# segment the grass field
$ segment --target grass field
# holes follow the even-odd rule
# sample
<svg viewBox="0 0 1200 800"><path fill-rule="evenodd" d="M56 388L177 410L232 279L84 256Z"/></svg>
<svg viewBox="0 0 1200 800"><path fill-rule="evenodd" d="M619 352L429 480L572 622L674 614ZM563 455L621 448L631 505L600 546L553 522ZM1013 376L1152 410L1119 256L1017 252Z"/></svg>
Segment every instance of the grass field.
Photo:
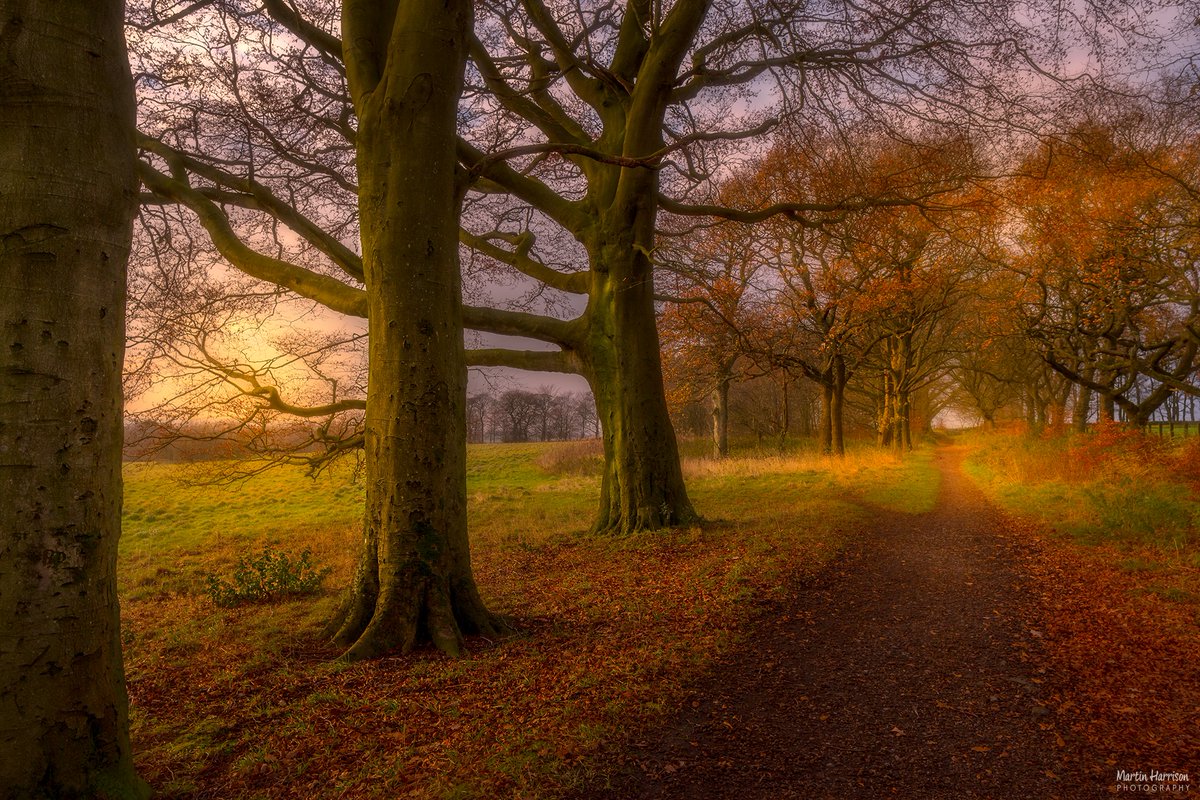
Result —
<svg viewBox="0 0 1200 800"><path fill-rule="evenodd" d="M696 528L617 538L587 534L598 494L594 445L478 445L469 451L470 526L477 579L491 607L511 617L522 635L502 643L474 640L468 656L454 661L429 652L346 666L318 635L353 567L362 494L346 469L314 479L284 468L229 486L199 485L193 468L131 463L126 470L126 518L119 573L137 766L165 797L214 798L354 797L359 798L553 798L591 779L605 754L680 705L689 681L734 643L753 641L754 619L787 591L792 579L830 560L877 506L910 513L931 509L937 493L937 473L924 453L902 461L864 450L835 463L809 454L685 462L693 502L709 521ZM292 553L311 549L318 564L333 569L320 596L228 609L216 608L204 592L206 574L226 575L237 559L268 545Z"/></svg>

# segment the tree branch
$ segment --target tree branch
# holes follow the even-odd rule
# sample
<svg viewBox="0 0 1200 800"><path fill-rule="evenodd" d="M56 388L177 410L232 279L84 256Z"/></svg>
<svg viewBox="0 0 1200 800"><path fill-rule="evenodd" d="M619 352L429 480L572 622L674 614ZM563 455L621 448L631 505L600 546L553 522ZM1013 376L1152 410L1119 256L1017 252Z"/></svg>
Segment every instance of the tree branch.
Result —
<svg viewBox="0 0 1200 800"><path fill-rule="evenodd" d="M264 255L247 246L237 235L224 212L214 203L195 190L183 179L170 178L140 159L137 166L140 179L154 193L185 205L195 213L217 249L231 265L250 276L277 285L346 315L365 318L367 313L366 293L337 280L289 262Z"/></svg>

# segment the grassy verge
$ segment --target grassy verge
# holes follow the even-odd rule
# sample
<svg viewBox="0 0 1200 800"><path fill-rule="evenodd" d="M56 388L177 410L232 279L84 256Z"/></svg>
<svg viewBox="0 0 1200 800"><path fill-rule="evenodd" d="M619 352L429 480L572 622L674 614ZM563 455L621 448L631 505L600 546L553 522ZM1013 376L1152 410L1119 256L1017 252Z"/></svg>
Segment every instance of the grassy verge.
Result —
<svg viewBox="0 0 1200 800"><path fill-rule="evenodd" d="M1192 473L1198 456L1196 440L1175 442L1128 431L1113 431L1076 436L1038 439L1003 435L975 437L966 466L968 473L997 503L1015 513L1041 523L1083 549L1084 554L1136 576L1136 592L1159 595L1169 600L1200 606L1200 490Z"/></svg>
<svg viewBox="0 0 1200 800"><path fill-rule="evenodd" d="M597 538L586 534L598 493L594 453L579 445L484 445L470 450L470 519L477 578L492 607L512 617L524 636L502 643L473 640L469 656L453 661L429 652L343 667L319 637L320 623L334 610L335 593L233 609L218 609L204 594L204 579L267 544L296 553L310 548L318 565L333 567L328 587L344 585L353 566L361 492L342 472L315 481L283 469L228 487L187 485L185 467L134 464L127 472L126 528L120 570L134 741L139 768L166 797L554 798L598 779L605 754L676 707L688 684L721 652L752 635L753 616L785 593L791 578L826 563L879 505L902 511L926 511L936 494L936 471L925 457L902 462L862 451L839 463L804 454L772 459L689 460L685 466L696 505L712 522L693 529L620 538Z"/></svg>

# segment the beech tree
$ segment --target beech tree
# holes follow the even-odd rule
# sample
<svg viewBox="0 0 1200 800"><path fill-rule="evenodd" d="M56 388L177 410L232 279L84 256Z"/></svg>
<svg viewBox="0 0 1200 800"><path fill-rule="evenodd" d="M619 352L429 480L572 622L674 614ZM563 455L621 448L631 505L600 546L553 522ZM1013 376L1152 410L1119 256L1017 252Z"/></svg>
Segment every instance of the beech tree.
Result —
<svg viewBox="0 0 1200 800"><path fill-rule="evenodd" d="M756 341L769 362L798 372L819 387L821 395L818 435L821 452L841 456L845 451L844 419L845 391L863 359L877 343L870 339L863 306L871 302L865 294L863 283L869 277L846 256L844 232L849 220L818 225L781 217L763 223L765 244L759 254L777 277L773 298L774 313ZM813 200L834 198L845 193L848 186L861 185L863 172L870 172L869 146L863 141L857 144L863 149L852 158L842 142L801 131L814 141L802 143L796 135L780 138L758 168L755 176L759 185L776 197L794 200L807 196Z"/></svg>
<svg viewBox="0 0 1200 800"><path fill-rule="evenodd" d="M134 772L130 750L115 571L122 505L121 454L125 276L136 198L132 87L122 32L122 1L0 3L0 52L5 53L4 79L0 83L0 272L4 277L0 308L5 336L0 386L0 642L0 793L9 798L79 797L140 798L150 791Z"/></svg>
<svg viewBox="0 0 1200 800"><path fill-rule="evenodd" d="M472 0L345 0L342 19L346 75L358 123L356 161L359 184L359 224L369 332L369 376L365 418L366 506L362 556L335 640L349 645L348 658L372 657L397 647L407 650L426 638L453 655L460 651L463 633L500 634L505 626L485 608L472 576L466 520L466 373L463 349L457 213L467 184L458 167L453 136L472 21Z"/></svg>
<svg viewBox="0 0 1200 800"><path fill-rule="evenodd" d="M479 4L464 103L460 109L458 155L471 180L460 240L480 262L489 262L533 282L552 313L473 303L464 308L464 324L473 330L532 338L557 350L484 348L467 353L468 362L581 373L590 380L603 426L607 467L596 528L629 531L687 521L695 515L683 484L663 392L654 319L654 273L659 213L730 216L749 223L780 213L798 217L840 212L870 200L851 196L830 204L786 203L755 209L729 209L697 200L737 143L764 136L776 115L804 108L819 116L837 117L852 107L884 119L909 102L946 111L951 124L969 96L983 121L1015 113L1004 88L1033 57L1021 47L1027 33L1004 6L957 3L945 8L754 3L726 6L691 0L660 6L641 0L611 5L498 1ZM344 90L344 47L333 30L337 7L321 0L253 4L229 0L202 10L204 24L140 39L149 94L144 104L148 160L159 173L196 191L154 183L156 202L180 202L191 208L233 266L349 315L365 315L356 254L344 243L358 223L350 197L358 191L348 155L358 147L355 116Z"/></svg>
<svg viewBox="0 0 1200 800"><path fill-rule="evenodd" d="M255 81L227 75L207 112L226 107L264 138L298 136L295 151L275 140L258 158L255 137L231 135L222 118L166 119L157 139L143 134L140 175L153 203L178 203L194 213L218 251L238 270L345 314L368 319L368 397L336 401L345 408L364 408L362 439L365 455L366 509L361 556L348 599L329 632L353 660L430 641L445 652L459 653L466 634L499 635L506 627L483 605L472 575L466 524L465 412L466 388L458 219L469 176L458 166L454 133L474 15L471 2L402 3L397 0L346 1L340 10L341 38L303 18L290 3L267 3L265 8L222 4L215 15L203 16L200 41L164 50L160 38L141 41L141 58L156 60L147 104L179 111L171 80L195 80L193 59L219 55L218 69L241 70L240 54L220 51L225 44L257 43ZM281 117L277 105L283 88L322 94L314 107L293 98L300 114ZM312 4L318 20L327 24L339 18L331 4ZM263 402L284 406L289 403L266 386ZM357 231L362 255L339 237ZM150 18L143 26L153 30L172 21ZM271 240L285 226L292 241ZM333 120L321 116L322 107L337 112ZM281 120L294 127L270 128Z"/></svg>
<svg viewBox="0 0 1200 800"><path fill-rule="evenodd" d="M761 139L779 114L797 122L854 125L864 118L899 129L897 110L913 102L950 124L963 125L968 104L979 121L1017 114L1018 103L1005 102L1006 84L1033 60L1023 45L1027 33L1007 5L949 4L944 7L785 3L710 4L707 0L684 0L665 6L639 0L618 4L579 4L508 0L489 4L472 57L479 74L470 107L481 121L463 144L464 163L484 179L480 190L502 189L515 202L569 233L586 256L586 269L543 270L552 255L538 247L538 226L507 232L520 246L506 263L557 290L584 296L585 310L573 321L514 319L514 328L561 348L560 368L575 366L591 381L604 427L607 467L598 528L629 529L670 524L691 518L665 404L652 319L659 216L719 217L750 224L781 214L808 225L880 201L850 192L822 201L788 200L732 209L719 198L720 163L738 151L737 142ZM998 50L991 45L1000 39L1012 46Z"/></svg>

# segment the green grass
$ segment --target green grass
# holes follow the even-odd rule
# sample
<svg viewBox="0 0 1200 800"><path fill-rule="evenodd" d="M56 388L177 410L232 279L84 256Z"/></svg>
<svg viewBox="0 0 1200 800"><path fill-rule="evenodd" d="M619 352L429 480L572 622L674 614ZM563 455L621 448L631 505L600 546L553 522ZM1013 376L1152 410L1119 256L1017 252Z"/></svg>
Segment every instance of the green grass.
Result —
<svg viewBox="0 0 1200 800"><path fill-rule="evenodd" d="M480 641L459 661L428 652L349 666L332 662L335 654L317 635L354 567L362 494L348 470L334 470L313 481L297 469L281 468L228 487L194 484L186 466L128 465L126 527L119 567L134 738L139 768L171 797L222 796L275 798L337 794L359 797L491 797L554 798L591 783L610 749L679 706L688 682L727 649L752 636L754 614L784 594L794 576L820 567L881 508L916 514L933 507L938 475L926 453L903 461L862 448L841 461L801 452L767 458L689 459L685 467L693 500L705 525L617 538L588 534L600 490L592 453L580 445L480 445L469 448L469 521L476 577L490 607L513 617L526 636L497 647ZM320 596L220 610L205 596L203 575L229 570L239 556L256 553L266 544L295 554L311 548L316 565L334 568Z"/></svg>
<svg viewBox="0 0 1200 800"><path fill-rule="evenodd" d="M898 465L896 473L877 473L865 477L867 487L864 492L864 499L873 504L899 513L918 514L932 511L937 501L941 483L941 473L933 463L932 450L918 450Z"/></svg>
<svg viewBox="0 0 1200 800"><path fill-rule="evenodd" d="M1172 479L1170 472L1147 465L1134 469L1118 459L1095 468L1083 469L1067 438L1047 441L1009 437L993 439L977 446L966 462L966 472L1005 508L1036 518L1084 545L1110 544L1154 547L1168 552L1195 548L1200 523L1200 500L1190 486Z"/></svg>
<svg viewBox="0 0 1200 800"><path fill-rule="evenodd" d="M1175 453L1171 448L1185 446L1186 442L1164 443L1161 450L1152 435L1150 447L1142 447L1136 437L1107 449L1098 449L1090 435L1040 438L1017 436L976 436L969 442L973 450L965 465L968 474L995 502L1014 513L1042 524L1095 558L1128 575L1139 587L1137 592L1179 602L1197 602L1200 584L1200 494L1176 468L1190 460L1184 452Z"/></svg>

